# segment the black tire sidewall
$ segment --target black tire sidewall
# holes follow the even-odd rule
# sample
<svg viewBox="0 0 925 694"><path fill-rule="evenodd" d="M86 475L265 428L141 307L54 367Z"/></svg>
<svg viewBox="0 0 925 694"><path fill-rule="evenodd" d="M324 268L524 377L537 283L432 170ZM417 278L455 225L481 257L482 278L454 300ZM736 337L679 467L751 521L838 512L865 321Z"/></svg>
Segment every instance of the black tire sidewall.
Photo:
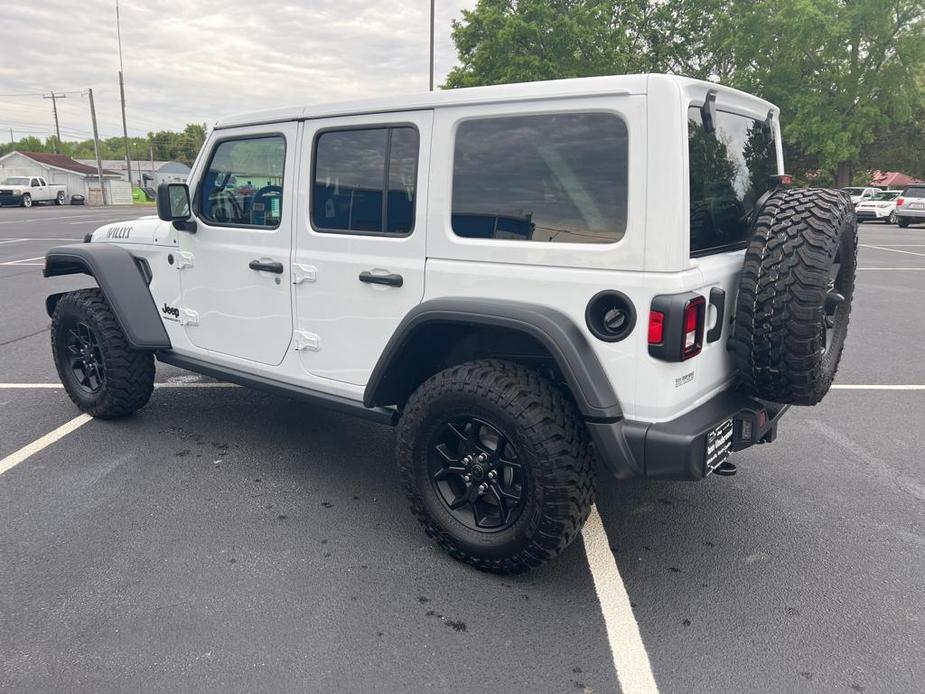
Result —
<svg viewBox="0 0 925 694"><path fill-rule="evenodd" d="M469 393L445 393L429 402L424 414L414 425L411 450L404 453L410 456L413 479L413 489L407 490L417 498L423 509L453 540L463 552L488 559L502 560L526 548L529 544L542 514L542 489L538 488L535 472L538 462L534 452L511 414L491 400ZM440 498L431 481L428 466L428 445L438 429L450 419L460 415L476 416L492 424L512 442L524 471L526 496L518 518L510 528L492 532L480 532L467 527L452 515Z"/></svg>

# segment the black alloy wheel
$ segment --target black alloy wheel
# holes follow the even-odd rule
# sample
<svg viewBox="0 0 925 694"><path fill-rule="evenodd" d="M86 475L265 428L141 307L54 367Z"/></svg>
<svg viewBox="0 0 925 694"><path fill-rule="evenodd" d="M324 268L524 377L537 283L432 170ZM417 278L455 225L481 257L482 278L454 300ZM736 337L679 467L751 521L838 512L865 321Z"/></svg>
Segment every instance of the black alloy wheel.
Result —
<svg viewBox="0 0 925 694"><path fill-rule="evenodd" d="M105 383L105 364L99 339L91 327L85 322L73 321L66 325L65 344L65 354L67 365L75 385L88 395L99 393Z"/></svg>
<svg viewBox="0 0 925 694"><path fill-rule="evenodd" d="M428 447L428 470L433 487L445 507L455 519L470 529L482 532L503 531L517 522L523 508L527 485L525 468L519 462L516 450L508 437L496 426L475 416L464 415L452 418L436 429Z"/></svg>
<svg viewBox="0 0 925 694"><path fill-rule="evenodd" d="M825 295L823 309L823 328L824 342L823 353L827 353L831 348L837 325L840 320L845 320L844 312L840 310L845 301L846 283L845 276L842 270L842 264L841 260L845 241L844 236L838 247L834 261L829 271L828 289Z"/></svg>

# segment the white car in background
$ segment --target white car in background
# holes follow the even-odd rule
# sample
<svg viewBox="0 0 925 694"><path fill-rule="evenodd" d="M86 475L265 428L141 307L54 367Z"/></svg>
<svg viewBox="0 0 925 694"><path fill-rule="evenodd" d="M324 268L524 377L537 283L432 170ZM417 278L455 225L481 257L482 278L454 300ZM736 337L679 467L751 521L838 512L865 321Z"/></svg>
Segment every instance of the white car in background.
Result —
<svg viewBox="0 0 925 694"><path fill-rule="evenodd" d="M841 189L850 195L851 202L856 205L861 202L870 199L878 192L878 188L868 187L846 187Z"/></svg>
<svg viewBox="0 0 925 694"><path fill-rule="evenodd" d="M925 222L925 184L920 183L907 186L900 197L896 200L896 211L895 213L899 226L903 228L907 227L911 224L921 223Z"/></svg>
<svg viewBox="0 0 925 694"><path fill-rule="evenodd" d="M858 221L881 221L885 223L896 224L897 220L895 212L897 198L902 194L902 190L886 190L876 192L872 198L862 201L856 205L856 214Z"/></svg>

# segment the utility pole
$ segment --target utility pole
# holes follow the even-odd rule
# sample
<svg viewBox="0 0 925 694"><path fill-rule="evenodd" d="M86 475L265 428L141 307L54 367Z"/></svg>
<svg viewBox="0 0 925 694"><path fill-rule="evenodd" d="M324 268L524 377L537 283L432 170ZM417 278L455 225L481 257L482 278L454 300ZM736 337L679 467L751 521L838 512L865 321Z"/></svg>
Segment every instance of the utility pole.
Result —
<svg viewBox="0 0 925 694"><path fill-rule="evenodd" d="M107 205L107 198L105 188L105 181L103 175L103 171L100 156L100 149L97 122L92 87L88 91L91 116L95 155L103 205Z"/></svg>
<svg viewBox="0 0 925 694"><path fill-rule="evenodd" d="M151 170L151 174L152 186L156 188L155 184L156 180L154 164L153 143L149 139L149 155Z"/></svg>
<svg viewBox="0 0 925 694"><path fill-rule="evenodd" d="M11 144L15 144L15 142L13 130L14 129L10 128L10 138Z"/></svg>
<svg viewBox="0 0 925 694"><path fill-rule="evenodd" d="M66 98L66 94L57 94L53 91L48 95L43 95L43 99L52 99L54 117L56 132L56 139L54 147L54 150L57 155L61 140L58 115L56 104L56 100Z"/></svg>
<svg viewBox="0 0 925 694"><path fill-rule="evenodd" d="M430 42L429 85L429 90L434 91L434 58L435 36L435 0L431 0L430 5Z"/></svg>
<svg viewBox="0 0 925 694"><path fill-rule="evenodd" d="M119 0L116 0L116 7L117 29L119 57L120 62L119 79L121 102L121 110L125 148L125 152L126 168L130 185L132 185L131 160L129 149L129 141L127 131L123 69L123 63L121 39L121 31L119 5Z"/></svg>

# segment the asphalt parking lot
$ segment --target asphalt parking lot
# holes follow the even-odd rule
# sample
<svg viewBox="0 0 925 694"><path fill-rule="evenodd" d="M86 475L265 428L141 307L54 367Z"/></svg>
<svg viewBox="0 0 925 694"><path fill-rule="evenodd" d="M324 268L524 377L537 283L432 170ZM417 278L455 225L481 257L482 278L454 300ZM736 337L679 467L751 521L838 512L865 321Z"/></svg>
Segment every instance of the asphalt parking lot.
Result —
<svg viewBox="0 0 925 694"><path fill-rule="evenodd" d="M858 282L846 353L834 389L820 407L793 409L783 420L778 442L736 454L739 475L693 483L598 483L597 506L604 528L591 528L554 563L524 577L485 575L451 560L427 540L407 511L396 479L390 429L273 396L215 384L158 364L159 387L147 408L124 421L90 421L0 475L0 692L483 692L620 692L615 660L627 691L652 691L631 683L633 667L649 667L660 692L921 692L925 678L925 474L920 443L925 404L925 229L866 224L862 227ZM83 277L41 278L43 252L106 223L154 211L43 207L0 211L0 462L79 415L60 387L50 354L44 296L93 282ZM626 592L648 659L645 664L614 629L607 604ZM585 545L603 539L609 545L620 575L593 575Z"/></svg>

